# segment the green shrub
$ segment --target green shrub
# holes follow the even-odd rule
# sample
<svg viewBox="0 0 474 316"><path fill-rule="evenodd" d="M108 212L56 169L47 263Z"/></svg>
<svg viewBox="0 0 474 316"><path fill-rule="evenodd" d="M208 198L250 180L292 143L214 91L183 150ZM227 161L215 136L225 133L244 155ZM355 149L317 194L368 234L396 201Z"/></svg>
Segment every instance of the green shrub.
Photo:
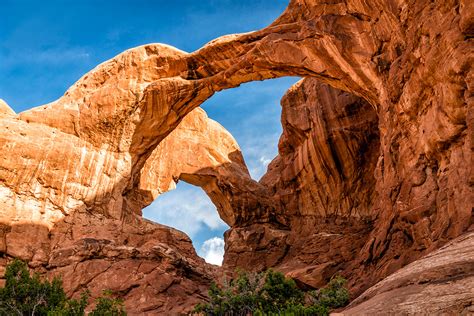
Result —
<svg viewBox="0 0 474 316"><path fill-rule="evenodd" d="M47 280L41 280L38 274L30 275L27 264L19 260L15 259L6 267L5 277L6 281L4 288L0 288L0 316L20 315L73 316L83 316L87 307L90 294L86 291L82 293L79 300L72 299L68 299L62 287L62 281L58 278L54 278L51 282ZM105 293L105 297L98 297L96 307L89 315L118 316L126 315L121 301L111 298L109 293Z"/></svg>
<svg viewBox="0 0 474 316"><path fill-rule="evenodd" d="M48 311L54 310L63 307L66 300L66 296L60 279L56 278L51 282L47 280L41 281L38 274L30 275L26 263L19 260L14 260L11 264L7 266L5 274L6 282L5 287L0 289L0 315L47 315Z"/></svg>
<svg viewBox="0 0 474 316"><path fill-rule="evenodd" d="M319 290L311 292L310 295L314 305L320 305L325 306L329 308L336 308L346 306L349 302L349 293L345 286L348 281L339 276L337 276L332 278L326 287Z"/></svg>
<svg viewBox="0 0 474 316"><path fill-rule="evenodd" d="M307 293L312 304L308 306L304 305L305 293L298 288L293 280L280 273L270 270L260 274L239 272L237 278L222 288L213 283L209 291L209 302L198 304L192 313L208 315L230 315L234 316L261 315L292 315L296 316L329 315L329 309L345 306L349 301L349 294L345 286L346 280L341 277L334 277L324 289Z"/></svg>
<svg viewBox="0 0 474 316"><path fill-rule="evenodd" d="M92 316L125 316L126 314L123 304L123 301L112 297L112 293L109 291L103 291L103 296L97 299L97 304L95 308L89 315Z"/></svg>
<svg viewBox="0 0 474 316"><path fill-rule="evenodd" d="M285 278L283 274L279 272L275 272L269 269L265 275L265 281L259 292L262 299L263 312L278 312L288 307L302 304L304 300L304 294L296 285L295 281L289 278Z"/></svg>
<svg viewBox="0 0 474 316"><path fill-rule="evenodd" d="M257 274L250 274L239 272L237 279L233 280L223 289L212 283L209 292L210 302L206 304L198 304L195 308L195 312L210 315L222 315L226 314L239 315L246 315L246 311L250 312L255 310L262 304L262 300L258 293L258 290L261 279L261 275Z"/></svg>
<svg viewBox="0 0 474 316"><path fill-rule="evenodd" d="M88 304L89 297L90 295L88 291L81 292L81 298L78 300L72 299L66 300L62 306L58 306L47 313L48 316L80 316L85 315L85 310Z"/></svg>

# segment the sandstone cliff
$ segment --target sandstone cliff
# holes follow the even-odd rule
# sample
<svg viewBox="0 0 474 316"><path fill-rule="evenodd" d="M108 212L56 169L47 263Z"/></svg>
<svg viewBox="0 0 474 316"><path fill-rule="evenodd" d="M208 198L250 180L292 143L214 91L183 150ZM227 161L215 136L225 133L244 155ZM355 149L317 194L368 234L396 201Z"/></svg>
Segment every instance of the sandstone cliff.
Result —
<svg viewBox="0 0 474 316"><path fill-rule="evenodd" d="M474 233L470 232L453 240L441 248L399 270L366 291L349 305L342 314L347 315L381 315L385 314L422 315L438 315L442 314L463 315L471 315L474 311Z"/></svg>
<svg viewBox="0 0 474 316"><path fill-rule="evenodd" d="M31 267L50 274L66 274L65 282L69 295L89 286L95 295L100 287L111 287L123 296L131 312L171 313L181 311L203 297L209 280L221 273L198 257L185 234L141 219L141 210L159 194L171 189L179 179L201 186L216 204L221 217L232 227L226 234L225 268L263 269L274 266L294 277L304 287L320 286L336 271L348 277L355 296L395 271L427 254L418 265L430 260L430 253L472 228L474 174L472 170L473 128L473 61L474 9L470 1L339 1L293 0L280 18L263 30L218 38L192 54L159 43L133 48L96 67L70 88L58 101L15 115L5 103L0 101L0 246L2 265L12 256L28 260ZM247 82L289 75L305 77L282 99L282 122L284 130L279 146L279 153L260 182L251 179L237 145L230 134L196 108L215 92ZM472 284L458 282L460 297L472 290ZM468 280L470 272L463 271L458 278ZM426 282L446 277L443 271ZM472 250L465 246L460 253L469 255ZM366 298L378 297L373 290Z"/></svg>

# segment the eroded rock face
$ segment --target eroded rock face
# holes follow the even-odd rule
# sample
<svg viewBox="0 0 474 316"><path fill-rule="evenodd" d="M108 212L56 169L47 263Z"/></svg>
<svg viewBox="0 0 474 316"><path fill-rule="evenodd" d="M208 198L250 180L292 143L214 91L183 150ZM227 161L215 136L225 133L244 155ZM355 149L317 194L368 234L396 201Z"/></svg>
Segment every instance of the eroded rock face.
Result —
<svg viewBox="0 0 474 316"><path fill-rule="evenodd" d="M124 298L127 311L131 314L155 313L162 314L177 314L185 311L199 302L206 294L211 281L218 277L218 271L212 266L205 263L203 259L197 256L190 239L183 233L172 228L141 219L127 223L121 220L114 220L104 216L91 216L87 213L75 212L49 232L49 236L44 236L45 254L48 262L41 262L37 269L51 275L62 276L64 287L68 295L77 296L85 289L90 290L92 297L101 296L103 289L109 289Z"/></svg>
<svg viewBox="0 0 474 316"><path fill-rule="evenodd" d="M258 270L273 267L286 272L307 287L323 286L334 273L353 268L352 262L366 241L375 217L371 212L376 195L374 173L379 151L379 135L376 112L372 106L362 99L351 94L335 89L312 78L307 78L294 85L282 99L282 116L283 134L279 143L279 156L273 160L260 183L267 187L279 207L273 218L263 225L259 225L249 220L250 225L232 228L227 234L226 254L224 264L231 267L251 267Z"/></svg>
<svg viewBox="0 0 474 316"><path fill-rule="evenodd" d="M279 143L279 156L273 160L260 183L272 188L275 196L280 199L286 214L294 212L293 217L315 216L320 217L346 217L371 220L373 218L372 205L375 198L375 181L374 172L379 150L379 133L375 109L361 98L320 83L316 79L308 78L293 86L282 99L282 123L284 130Z"/></svg>
<svg viewBox="0 0 474 316"><path fill-rule="evenodd" d="M136 208L130 207L130 213L124 218L114 218L107 213L78 209L55 221L51 228L43 223L42 218L22 219L16 220L13 213L2 217L0 228L0 250L6 258L0 260L0 265L4 266L8 258L15 257L29 262L30 267L51 276L58 275L62 277L67 295L77 296L86 289L90 290L93 297L101 295L103 289L110 289L125 299L126 308L132 314L139 313L180 313L187 310L205 298L210 282L220 276L216 267L205 263L196 253L188 236L172 228L142 219L140 215L132 212ZM161 169L161 177L155 179L157 186L145 187L155 190L167 181L170 187L174 175L180 176L181 172L211 168L219 162L232 164L231 156L244 175L247 170L239 153L238 146L228 132L215 122L207 118L203 110L195 109L185 119L155 151L169 151L175 155L168 158L175 161L179 158L181 165L175 164L174 169ZM186 160L182 151L172 151L178 143L186 148L195 149L192 160ZM218 152L214 146L195 147L204 139L210 144L226 140L225 144ZM148 164L143 170L142 176L158 176L157 170L150 170ZM30 212L34 213L34 207L42 204L30 204ZM137 200L142 201L139 190L135 195ZM195 160L197 151L201 155L199 160ZM47 215L49 211L46 207L42 212ZM153 168L158 168L159 164L155 164Z"/></svg>
<svg viewBox="0 0 474 316"><path fill-rule="evenodd" d="M399 270L366 291L349 305L344 311L343 315L362 315L401 314L417 315L424 314L445 314L468 315L474 313L474 232L469 232L451 241L441 248Z"/></svg>
<svg viewBox="0 0 474 316"><path fill-rule="evenodd" d="M75 271L65 284L70 295L89 285L95 295L100 287L112 287L124 297L131 312L177 312L167 298L189 297L182 308L205 295L203 288L217 272L197 257L188 238L175 231L140 219L140 210L179 179L201 186L216 204L222 218L233 227L227 234L225 266L258 269L276 267L295 277L302 286L320 286L336 271L350 278L353 292L358 293L395 271L466 232L472 224L473 187L472 156L473 115L472 62L473 8L469 1L426 1L328 2L293 0L281 17L264 30L219 38L190 54L165 45L151 44L131 49L102 64L84 76L55 102L16 115L4 104L0 102L0 250L6 258L17 257L28 260L33 268L52 274ZM289 90L282 103L284 132L279 145L279 154L260 183L251 180L237 145L230 135L196 108L216 91L234 87L242 83L288 75L308 77ZM171 161L177 156L185 158L178 163ZM143 300L151 303L139 306L135 302ZM192 156L185 148L199 153ZM135 271L127 276L120 271Z"/></svg>

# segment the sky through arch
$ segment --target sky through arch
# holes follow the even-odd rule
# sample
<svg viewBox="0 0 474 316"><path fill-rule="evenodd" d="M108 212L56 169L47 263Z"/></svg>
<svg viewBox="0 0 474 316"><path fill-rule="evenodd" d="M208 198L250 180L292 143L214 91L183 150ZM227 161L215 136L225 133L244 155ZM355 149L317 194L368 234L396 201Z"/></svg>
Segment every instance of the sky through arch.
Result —
<svg viewBox="0 0 474 316"><path fill-rule="evenodd" d="M280 123L281 109L279 101L289 87L299 79L291 77L257 82L246 83L237 88L221 91L205 102L202 106L207 112L209 117L217 121L229 131L237 141L241 149L250 173L253 179L259 180L266 170L268 165L278 152L278 141L283 129ZM158 197L152 204L143 210L144 217L163 224L174 227L188 234L193 241L194 246L199 255L204 258L210 263L219 264L222 260L224 244L223 233L229 228L218 216L216 208L202 189L180 181L175 190L167 192Z"/></svg>

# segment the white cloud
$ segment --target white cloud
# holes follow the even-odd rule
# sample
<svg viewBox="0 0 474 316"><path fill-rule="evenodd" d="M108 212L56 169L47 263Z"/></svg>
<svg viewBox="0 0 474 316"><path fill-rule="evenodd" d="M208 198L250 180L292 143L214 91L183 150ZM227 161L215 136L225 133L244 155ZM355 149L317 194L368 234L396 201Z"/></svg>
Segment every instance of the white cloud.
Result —
<svg viewBox="0 0 474 316"><path fill-rule="evenodd" d="M143 210L143 216L156 222L176 228L186 233L192 240L196 237L204 230L219 230L228 229L227 225L219 216L216 208L201 188L193 186L184 182L180 182L177 189L166 193L158 197L153 203Z"/></svg>
<svg viewBox="0 0 474 316"><path fill-rule="evenodd" d="M216 265L222 265L224 254L224 246L225 244L223 239L218 237L213 237L213 238L206 240L203 244L200 250L200 254L205 260L208 263Z"/></svg>
<svg viewBox="0 0 474 316"><path fill-rule="evenodd" d="M258 180L266 173L268 165L278 154L278 142L281 132L268 133L262 132L258 138L250 135L241 138L241 142L240 146L244 155L250 173L253 179Z"/></svg>
<svg viewBox="0 0 474 316"><path fill-rule="evenodd" d="M90 51L83 47L56 47L43 50L25 49L18 52L2 55L2 67L11 68L20 65L29 64L45 66L60 66L73 63L77 64L89 60L90 56Z"/></svg>
<svg viewBox="0 0 474 316"><path fill-rule="evenodd" d="M261 156L259 160L264 167L267 167L268 165L271 161L271 159L267 159L265 156Z"/></svg>

